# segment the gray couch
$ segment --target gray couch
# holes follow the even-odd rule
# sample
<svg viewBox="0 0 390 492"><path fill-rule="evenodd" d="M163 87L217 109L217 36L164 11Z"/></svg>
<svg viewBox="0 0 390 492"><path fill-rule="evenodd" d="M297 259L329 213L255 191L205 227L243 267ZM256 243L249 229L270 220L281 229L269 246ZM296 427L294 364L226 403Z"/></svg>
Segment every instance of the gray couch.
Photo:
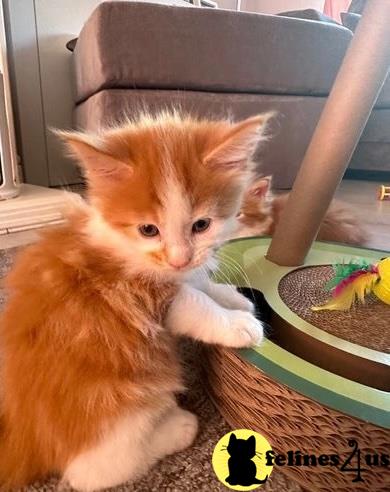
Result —
<svg viewBox="0 0 390 492"><path fill-rule="evenodd" d="M352 37L352 31L338 25L284 17L218 10L175 7L129 2L111 2L100 4L82 29L74 52L76 105L74 113L76 127L94 130L121 119L126 112L131 115L144 108L154 111L173 105L200 115L221 116L232 115L237 119L272 109L279 113L270 130L272 139L258 151L259 169L266 174L274 174L276 188L290 188L347 47ZM390 83L386 83L351 164L356 169L390 169Z"/></svg>

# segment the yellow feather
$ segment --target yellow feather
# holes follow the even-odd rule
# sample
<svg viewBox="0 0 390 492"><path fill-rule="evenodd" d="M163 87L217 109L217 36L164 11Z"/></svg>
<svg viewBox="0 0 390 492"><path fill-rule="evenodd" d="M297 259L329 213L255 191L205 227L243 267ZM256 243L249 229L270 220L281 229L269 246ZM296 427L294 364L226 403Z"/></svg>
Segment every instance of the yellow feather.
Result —
<svg viewBox="0 0 390 492"><path fill-rule="evenodd" d="M356 298L361 302L364 303L365 296L371 292L379 277L378 273L369 273L358 276L351 284L346 286L338 296L331 299L325 304L322 306L311 307L313 311L328 310L346 310L350 309Z"/></svg>

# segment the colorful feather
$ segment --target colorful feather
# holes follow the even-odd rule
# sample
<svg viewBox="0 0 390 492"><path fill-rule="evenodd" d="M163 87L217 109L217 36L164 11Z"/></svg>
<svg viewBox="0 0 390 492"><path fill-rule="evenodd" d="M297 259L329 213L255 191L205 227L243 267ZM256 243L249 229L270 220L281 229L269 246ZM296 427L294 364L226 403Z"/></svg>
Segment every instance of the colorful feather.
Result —
<svg viewBox="0 0 390 492"><path fill-rule="evenodd" d="M312 308L314 311L327 310L349 310L356 299L364 303L364 299L372 290L378 280L378 273L368 273L366 272L356 277L348 284L343 286L332 299L322 306L316 306Z"/></svg>
<svg viewBox="0 0 390 492"><path fill-rule="evenodd" d="M334 277L327 283L326 288L329 292L330 291L345 279L356 272L361 271L367 271L371 265L367 261L363 260L359 261L355 260L348 263L340 263L333 265Z"/></svg>
<svg viewBox="0 0 390 492"><path fill-rule="evenodd" d="M364 261L359 263L339 264L334 266L335 277L327 284L327 290L331 290L332 294L332 299L322 306L318 306L311 308L315 311L324 310L349 310L357 298L360 302L364 303L365 296L371 292L379 279L378 269L376 265L372 265Z"/></svg>

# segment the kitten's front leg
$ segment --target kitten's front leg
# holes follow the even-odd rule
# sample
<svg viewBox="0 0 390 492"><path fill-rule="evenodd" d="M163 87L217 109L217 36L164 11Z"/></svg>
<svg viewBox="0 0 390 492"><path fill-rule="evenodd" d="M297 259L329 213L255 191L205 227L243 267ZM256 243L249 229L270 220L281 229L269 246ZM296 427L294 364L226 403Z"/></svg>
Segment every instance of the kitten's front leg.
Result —
<svg viewBox="0 0 390 492"><path fill-rule="evenodd" d="M218 304L206 294L187 284L184 284L170 307L166 322L168 327L176 334L186 335L203 342L239 348L259 344L263 338L263 324L247 311L226 309Z"/></svg>
<svg viewBox="0 0 390 492"><path fill-rule="evenodd" d="M227 284L220 284L213 282L210 278L205 276L202 271L194 275L189 282L195 288L205 293L221 306L231 309L247 311L253 313L255 310L253 303L243 295L237 291L235 286Z"/></svg>
<svg viewBox="0 0 390 492"><path fill-rule="evenodd" d="M214 281L209 280L209 283L205 292L213 299L219 304L224 307L231 309L235 309L247 311L254 314L255 309L254 304L248 299L243 295L236 290L236 287L228 284L219 284L212 282Z"/></svg>

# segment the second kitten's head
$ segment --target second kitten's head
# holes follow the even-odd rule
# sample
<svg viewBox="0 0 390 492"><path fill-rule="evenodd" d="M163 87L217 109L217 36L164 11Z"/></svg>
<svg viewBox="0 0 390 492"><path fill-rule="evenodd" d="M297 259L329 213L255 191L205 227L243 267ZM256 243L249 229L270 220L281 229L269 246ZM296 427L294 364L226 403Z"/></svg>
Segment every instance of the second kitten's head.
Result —
<svg viewBox="0 0 390 492"><path fill-rule="evenodd" d="M216 245L228 238L235 226L235 219L241 204L243 193L251 179L253 170L251 159L255 147L264 134L265 125L269 115L259 115L240 122L199 120L181 116L175 113L165 113L156 117L142 116L138 120L96 135L74 132L60 132L72 154L83 167L88 183L91 212L85 231L92 241L109 249L114 254L140 271L167 275L190 270L206 262Z"/></svg>
<svg viewBox="0 0 390 492"><path fill-rule="evenodd" d="M274 197L271 190L271 184L272 180L271 176L263 176L255 179L246 190L244 195L239 213L237 217L237 228L231 237L235 238L257 236L264 236L269 235L273 232L274 224Z"/></svg>

